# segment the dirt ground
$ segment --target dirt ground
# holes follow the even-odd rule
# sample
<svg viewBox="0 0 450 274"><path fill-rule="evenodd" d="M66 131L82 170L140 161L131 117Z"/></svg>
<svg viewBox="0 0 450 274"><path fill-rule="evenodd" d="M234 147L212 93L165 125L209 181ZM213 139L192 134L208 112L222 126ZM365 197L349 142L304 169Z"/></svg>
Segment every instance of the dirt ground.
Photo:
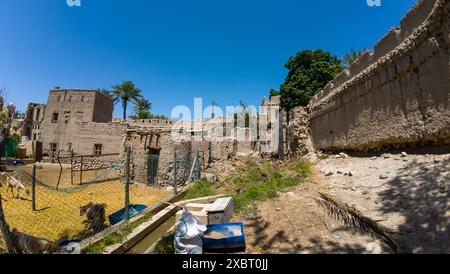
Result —
<svg viewBox="0 0 450 274"><path fill-rule="evenodd" d="M53 241L64 239L76 239L88 237L92 233L87 231L82 223L87 217L80 217L79 210L80 206L86 205L90 202L103 204L104 202L107 206L106 211L106 216L119 210L124 207L124 186L119 180L102 183L87 185L79 187L78 182L74 187L70 183L70 170L65 170L60 191L39 185L36 188L36 201L37 211L32 213L31 201L31 197L22 192L21 193L22 200L13 197L10 191L7 193L5 188L0 188L0 192L6 219L10 226L28 234L38 237L43 237ZM130 188L130 203L135 204L143 204L149 206L154 206L158 201L163 199L171 194L167 191L155 188L141 187L132 185ZM57 180L59 169L54 166L44 166L44 168L37 171L37 179L42 181L49 185L54 186ZM84 178L88 180L97 176L100 171L89 171ZM29 179L25 177L24 182L27 187L31 186ZM31 171L31 167L25 167L24 170ZM105 224L110 225L107 219Z"/></svg>
<svg viewBox="0 0 450 274"><path fill-rule="evenodd" d="M314 175L305 183L284 193L274 200L258 203L247 216L241 215L236 220L242 219L246 225L247 253L394 253L390 248L373 237L355 232L327 215L324 209L318 206L315 200L318 192L326 193L347 204L354 207L367 216L394 231L393 235L400 246L399 253L450 253L449 218L450 152L429 152L423 151L410 151L406 157L401 157L401 151L382 155L352 155L348 158L336 158L332 156L327 159L320 160L316 163ZM343 175L349 171L353 172L353 176ZM324 176L331 171L334 175Z"/></svg>

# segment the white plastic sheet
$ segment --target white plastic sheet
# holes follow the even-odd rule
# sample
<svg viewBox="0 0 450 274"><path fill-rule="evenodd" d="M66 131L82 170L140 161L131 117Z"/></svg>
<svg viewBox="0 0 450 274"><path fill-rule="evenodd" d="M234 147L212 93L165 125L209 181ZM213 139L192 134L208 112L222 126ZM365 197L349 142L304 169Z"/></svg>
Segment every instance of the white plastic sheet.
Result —
<svg viewBox="0 0 450 274"><path fill-rule="evenodd" d="M188 209L183 209L182 216L176 230L174 241L175 254L203 254L203 246L201 238L203 234L207 229L206 225L204 224L187 210Z"/></svg>

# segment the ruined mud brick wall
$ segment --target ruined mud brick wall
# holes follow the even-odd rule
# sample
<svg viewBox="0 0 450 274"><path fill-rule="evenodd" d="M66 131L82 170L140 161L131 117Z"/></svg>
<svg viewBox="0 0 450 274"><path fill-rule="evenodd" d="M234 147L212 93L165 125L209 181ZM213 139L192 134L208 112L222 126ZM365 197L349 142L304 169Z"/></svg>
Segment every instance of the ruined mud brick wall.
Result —
<svg viewBox="0 0 450 274"><path fill-rule="evenodd" d="M112 121L116 123L130 125L130 126L145 127L154 127L161 128L168 127L168 128L172 127L175 123L175 121L171 120L151 119L136 119L138 120L132 119L126 119L126 120L119 118L113 118Z"/></svg>
<svg viewBox="0 0 450 274"><path fill-rule="evenodd" d="M131 147L130 170L130 181L135 184L142 185L148 185L149 165L149 155L154 154L159 155L157 176L155 182L158 187L172 186L174 181L174 165L175 161L174 150L180 158L185 157L191 157L192 153L192 144L190 140L179 140L173 139L170 128L143 128L139 127L127 129L123 135L121 145L122 149L121 154L121 159L125 159L125 147ZM178 184L184 184L183 178L190 172L190 166L186 167L177 163L177 177L175 178Z"/></svg>
<svg viewBox="0 0 450 274"><path fill-rule="evenodd" d="M314 97L310 104L310 124L313 142L316 149L335 150L333 149L367 150L408 145L444 144L450 143L450 56L449 48L450 42L450 5L448 0L427 0L418 2L401 21L401 28L393 28L376 44L374 53L367 52L357 61L339 75Z"/></svg>
<svg viewBox="0 0 450 274"><path fill-rule="evenodd" d="M310 124L309 117L307 110L303 107L297 107L289 111L289 116L291 119L287 126L286 132L287 140L286 138L287 154L288 156L292 156L299 155L303 156L308 154L314 152L314 148L312 143L309 125Z"/></svg>
<svg viewBox="0 0 450 274"><path fill-rule="evenodd" d="M29 103L23 119L17 119L12 122L11 127L15 132L17 134L22 137L24 136L28 137L28 140L36 140L40 137L39 123L43 120L45 112L46 105L31 103Z"/></svg>
<svg viewBox="0 0 450 274"><path fill-rule="evenodd" d="M234 148L235 140L232 136L232 131L231 129L234 124L234 120L230 118L221 117L217 117L217 118L206 120L203 125L203 141L198 141L194 139L193 146L193 151L196 151L198 146L199 151L203 153L202 155L207 163L210 158L212 162L230 159L235 153Z"/></svg>
<svg viewBox="0 0 450 274"><path fill-rule="evenodd" d="M228 137L222 137L224 138L216 139L211 141L211 157L212 161L216 161L227 160L236 154L235 153L234 146L235 142L234 138Z"/></svg>
<svg viewBox="0 0 450 274"><path fill-rule="evenodd" d="M106 155L108 156L94 157L83 157L83 162L82 164L83 170L94 170L98 169L113 170L120 170L122 167L122 161L118 155ZM73 167L74 171L81 171L81 157L75 156L73 162ZM72 162L71 158L63 156L65 157L58 159L66 168L70 168ZM47 157L41 161L47 163L58 163L57 159L53 159L49 157Z"/></svg>

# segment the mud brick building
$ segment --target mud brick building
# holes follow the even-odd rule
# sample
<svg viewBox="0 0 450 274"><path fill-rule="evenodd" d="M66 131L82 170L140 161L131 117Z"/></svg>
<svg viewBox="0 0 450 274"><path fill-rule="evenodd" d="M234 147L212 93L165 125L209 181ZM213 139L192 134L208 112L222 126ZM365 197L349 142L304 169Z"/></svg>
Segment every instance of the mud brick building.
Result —
<svg viewBox="0 0 450 274"><path fill-rule="evenodd" d="M112 116L114 105L113 100L109 97L95 90L71 89L61 89L57 87L49 91L48 100L47 105L30 104L27 111L24 126L26 135L30 140L41 142L43 155L54 156L59 152L63 156L67 156L72 149L76 155L118 154L120 152L119 143L120 145L121 135L126 126L122 124L112 122Z"/></svg>

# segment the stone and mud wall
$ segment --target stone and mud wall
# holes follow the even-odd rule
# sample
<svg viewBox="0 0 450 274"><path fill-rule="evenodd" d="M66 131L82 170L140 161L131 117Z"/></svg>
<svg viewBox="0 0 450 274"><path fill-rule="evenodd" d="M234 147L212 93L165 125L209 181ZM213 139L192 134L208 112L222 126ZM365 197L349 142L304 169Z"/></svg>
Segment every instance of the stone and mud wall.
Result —
<svg viewBox="0 0 450 274"><path fill-rule="evenodd" d="M450 144L450 5L448 0L424 0L417 3L401 21L401 27L391 29L374 47L374 53L368 51L348 69L346 69L313 98L309 106L310 131L315 149L322 150L355 150L359 151L378 150L387 147L394 147L439 144Z"/></svg>

